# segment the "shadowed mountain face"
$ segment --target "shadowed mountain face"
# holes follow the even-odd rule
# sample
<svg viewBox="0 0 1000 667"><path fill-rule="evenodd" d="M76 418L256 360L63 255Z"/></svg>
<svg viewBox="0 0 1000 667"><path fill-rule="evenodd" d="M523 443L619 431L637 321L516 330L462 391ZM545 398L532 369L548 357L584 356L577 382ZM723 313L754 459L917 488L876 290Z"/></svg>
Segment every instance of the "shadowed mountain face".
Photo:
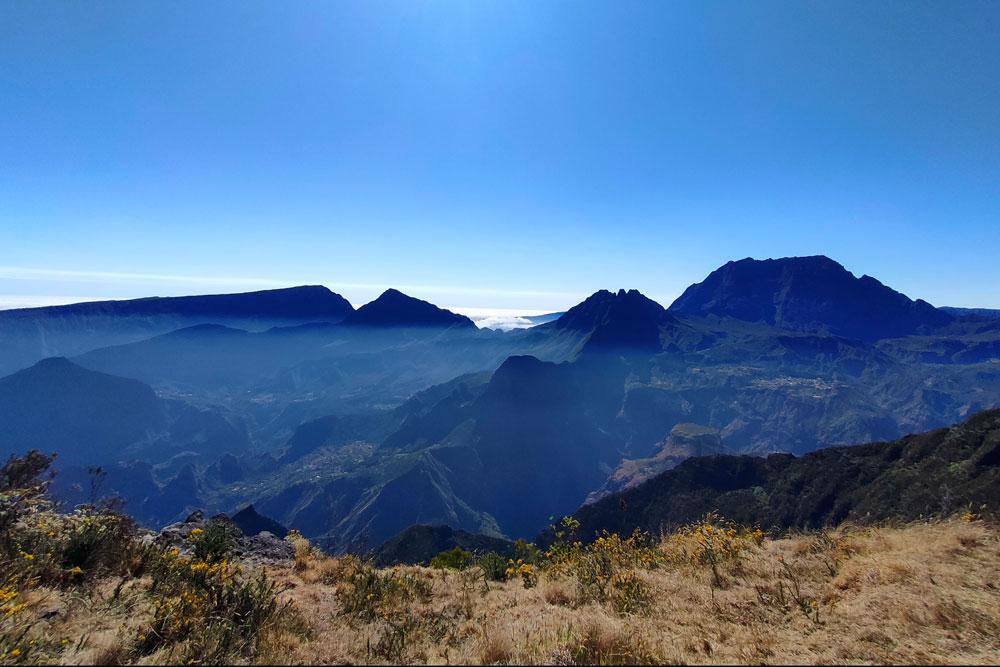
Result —
<svg viewBox="0 0 1000 667"><path fill-rule="evenodd" d="M374 301L364 305L346 319L345 324L373 327L434 327L438 328L457 327L476 327L471 319L440 308L428 302L411 297L393 289L388 289Z"/></svg>
<svg viewBox="0 0 1000 667"><path fill-rule="evenodd" d="M921 300L914 301L867 275L857 278L838 263L824 256L763 260L745 259L728 263L710 274L704 281L688 288L669 308L673 314L726 316L798 331L823 331L857 340L872 341L930 331L949 324L953 317Z"/></svg>
<svg viewBox="0 0 1000 667"><path fill-rule="evenodd" d="M542 362L532 357L511 357L498 369L473 409L475 425L469 437L458 441L466 443L472 460L479 463L457 474L452 486L475 507L481 507L495 517L504 534L520 537L530 534L563 508L581 504L589 488L595 488L606 476L606 469L618 460L617 440L601 429L602 407L594 398L605 394L582 367L572 364L555 364ZM608 368L609 385L615 387L614 373Z"/></svg>
<svg viewBox="0 0 1000 667"><path fill-rule="evenodd" d="M780 453L765 458L727 455L692 458L633 489L610 495L579 510L575 516L581 521L580 538L590 540L602 529L627 534L636 528L655 534L701 518L708 511L717 511L731 520L768 529L815 528L847 521L871 522L892 518L905 520L954 511L966 506L996 508L1000 502L1000 409L977 414L958 425L889 442L821 450L799 457Z"/></svg>
<svg viewBox="0 0 1000 667"><path fill-rule="evenodd" d="M245 430L212 411L200 410L179 401L161 399L144 383L84 369L63 358L45 359L30 368L0 379L0 456L5 457L32 449L59 453L59 467L109 464L121 459L161 462L183 452L215 458L227 451L242 451L248 445Z"/></svg>
<svg viewBox="0 0 1000 667"><path fill-rule="evenodd" d="M352 306L342 297L321 286L305 286L248 293L177 297L156 297L119 301L92 302L49 307L0 311L0 347L5 351L0 357L0 374L23 368L45 357L76 355L96 348L136 341L182 328L202 324L219 324L252 330L264 329L272 326L318 322L339 322L354 311Z"/></svg>
<svg viewBox="0 0 1000 667"><path fill-rule="evenodd" d="M573 330L587 335L584 351L615 350L629 350L658 351L661 347L661 328L680 325L661 305L649 299L636 290L613 292L601 289L551 323L543 326L557 330Z"/></svg>

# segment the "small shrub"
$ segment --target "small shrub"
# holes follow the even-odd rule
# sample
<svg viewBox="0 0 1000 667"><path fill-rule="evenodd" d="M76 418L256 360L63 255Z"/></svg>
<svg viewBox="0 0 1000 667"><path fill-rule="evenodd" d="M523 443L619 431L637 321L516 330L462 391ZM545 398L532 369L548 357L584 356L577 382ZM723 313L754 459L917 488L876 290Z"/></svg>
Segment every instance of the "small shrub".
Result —
<svg viewBox="0 0 1000 667"><path fill-rule="evenodd" d="M453 549L441 552L430 560L430 566L439 569L463 570L469 567L474 561L474 556L469 552L462 549L456 545Z"/></svg>
<svg viewBox="0 0 1000 667"><path fill-rule="evenodd" d="M535 544L526 542L524 539L518 539L515 543L515 559L537 566L542 564L544 560L544 554Z"/></svg>
<svg viewBox="0 0 1000 667"><path fill-rule="evenodd" d="M647 569L657 567L662 558L647 534L637 531L624 540L617 534L604 531L591 545L573 547L558 554L555 570L566 572L577 579L580 600L608 604L619 614L635 613L644 610L650 602L650 596L646 586L637 576L635 570L639 568Z"/></svg>
<svg viewBox="0 0 1000 667"><path fill-rule="evenodd" d="M579 558L583 545L576 537L580 524L578 520L570 516L562 517L560 524L551 526L551 530L554 536L553 541L544 555L547 565L557 567L571 564Z"/></svg>
<svg viewBox="0 0 1000 667"><path fill-rule="evenodd" d="M504 664L511 662L514 656L514 644L510 636L493 627L492 631L484 632L479 642L478 650L480 662L485 665Z"/></svg>
<svg viewBox="0 0 1000 667"><path fill-rule="evenodd" d="M507 560L502 556L495 552L488 552L480 557L477 562L478 565L482 570L486 578L490 581L503 581L507 579L506 571L508 566Z"/></svg>
<svg viewBox="0 0 1000 667"><path fill-rule="evenodd" d="M352 574L343 592L342 613L364 620L370 621L395 609L396 607L416 601L429 601L432 595L430 584L425 580L406 574L401 574L393 570L383 572L366 565Z"/></svg>
<svg viewBox="0 0 1000 667"><path fill-rule="evenodd" d="M524 588L532 588L538 583L538 575L536 567L521 560L509 560L505 572L506 579L512 579L516 577L520 577Z"/></svg>
<svg viewBox="0 0 1000 667"><path fill-rule="evenodd" d="M179 549L173 548L159 552L158 560L151 569L151 581L149 592L153 602L153 619L147 628L137 637L134 648L139 655L148 655L163 645L184 641L188 653L184 661L220 663L251 656L259 649L264 627L290 606L278 603L279 589L261 572L257 577L245 577L239 567L224 560L213 563L180 555Z"/></svg>
<svg viewBox="0 0 1000 667"><path fill-rule="evenodd" d="M659 664L663 661L651 652L642 638L632 634L626 634L617 625L594 620L585 624L579 635L569 648L570 657L572 664L591 665L616 665Z"/></svg>
<svg viewBox="0 0 1000 667"><path fill-rule="evenodd" d="M560 579L546 578L543 582L542 594L548 604L559 606L571 606L574 601L573 589L568 581L564 579Z"/></svg>
<svg viewBox="0 0 1000 667"><path fill-rule="evenodd" d="M229 558L235 549L238 537L237 529L227 521L213 519L207 522L204 529L196 528L192 531L189 538L192 543L194 560L208 563L219 563Z"/></svg>
<svg viewBox="0 0 1000 667"><path fill-rule="evenodd" d="M653 599L648 588L638 576L634 570L626 570L615 575L612 579L610 589L609 601L613 609L620 614L635 614L647 611Z"/></svg>
<svg viewBox="0 0 1000 667"><path fill-rule="evenodd" d="M126 555L137 534L135 524L129 517L109 511L93 513L87 508L77 513L78 520L72 522L69 530L66 531L59 558L63 570L73 571L78 568L86 575L91 576L120 571L127 560Z"/></svg>
<svg viewBox="0 0 1000 667"><path fill-rule="evenodd" d="M293 544L294 550L295 570L300 572L307 569L316 556L315 550L307 538L306 538L297 530L292 529L286 536L285 540Z"/></svg>
<svg viewBox="0 0 1000 667"><path fill-rule="evenodd" d="M724 564L738 566L743 556L747 551L760 545L765 537L761 530L738 526L714 513L709 513L700 521L681 528L665 540L663 547L664 559L668 562L675 564L707 565L711 571L713 588L722 588L725 584L721 570Z"/></svg>

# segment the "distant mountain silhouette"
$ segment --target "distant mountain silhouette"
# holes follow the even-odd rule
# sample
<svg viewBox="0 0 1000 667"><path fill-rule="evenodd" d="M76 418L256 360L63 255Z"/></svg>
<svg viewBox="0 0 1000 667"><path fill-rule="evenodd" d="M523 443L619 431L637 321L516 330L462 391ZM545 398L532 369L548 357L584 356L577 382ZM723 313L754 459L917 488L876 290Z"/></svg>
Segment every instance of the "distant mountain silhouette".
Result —
<svg viewBox="0 0 1000 667"><path fill-rule="evenodd" d="M388 289L375 300L364 305L344 320L344 324L373 327L409 327L420 328L475 327L473 321L469 318L438 307L428 302L411 297L395 289Z"/></svg>
<svg viewBox="0 0 1000 667"><path fill-rule="evenodd" d="M1000 309L976 308L953 307L945 306L938 307L938 309L954 316L961 317L974 317L988 319L1000 319Z"/></svg>
<svg viewBox="0 0 1000 667"><path fill-rule="evenodd" d="M222 325L256 331L279 325L299 325L316 322L337 323L353 312L353 307L342 297L321 286L304 286L247 293L176 297L153 297L129 300L93 302L36 308L0 311L0 375L24 368L43 358L59 356L73 356L103 347L131 343L186 327L205 324Z"/></svg>
<svg viewBox="0 0 1000 667"><path fill-rule="evenodd" d="M350 303L341 296L320 285L311 285L242 293L167 297L149 297L136 299L89 302L55 306L0 311L0 321L42 316L56 317L79 316L105 316L122 317L164 315L178 315L198 318L301 320L338 322L354 311Z"/></svg>
<svg viewBox="0 0 1000 667"><path fill-rule="evenodd" d="M699 316L710 315L725 316L800 331L822 331L859 340L871 341L929 331L951 323L952 316L919 299L914 301L867 275L857 278L838 263L824 256L813 256L762 260L746 259L730 262L713 272L702 282L690 286L670 307L670 313Z"/></svg>
<svg viewBox="0 0 1000 667"><path fill-rule="evenodd" d="M661 327L680 324L661 305L646 297L636 290L622 290L616 293L605 290L600 290L566 312L555 321L543 326L558 330L570 330L589 334L584 349L602 349L631 348L645 350L658 350L661 346Z"/></svg>
<svg viewBox="0 0 1000 667"><path fill-rule="evenodd" d="M247 433L212 411L203 411L179 401L162 399L148 386L140 382L85 369L63 358L51 358L39 362L30 368L0 379L0 457L36 449L59 454L59 466L108 464L123 458L162 461L177 453L189 451L214 457L226 451L241 451L247 446Z"/></svg>

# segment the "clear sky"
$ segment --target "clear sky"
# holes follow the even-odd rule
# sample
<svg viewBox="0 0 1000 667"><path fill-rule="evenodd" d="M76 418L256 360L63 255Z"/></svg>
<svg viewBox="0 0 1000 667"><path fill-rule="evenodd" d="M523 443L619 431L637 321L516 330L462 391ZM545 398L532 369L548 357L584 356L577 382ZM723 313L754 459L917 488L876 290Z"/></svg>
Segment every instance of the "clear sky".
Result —
<svg viewBox="0 0 1000 667"><path fill-rule="evenodd" d="M538 2L97 2L0 2L0 303L11 305L89 298L232 291L288 284L323 283L360 304L390 285L445 306L537 310L562 309L599 288L635 287L666 305L686 287L729 259L826 253L853 270L940 305L1000 307L1000 2Z"/></svg>

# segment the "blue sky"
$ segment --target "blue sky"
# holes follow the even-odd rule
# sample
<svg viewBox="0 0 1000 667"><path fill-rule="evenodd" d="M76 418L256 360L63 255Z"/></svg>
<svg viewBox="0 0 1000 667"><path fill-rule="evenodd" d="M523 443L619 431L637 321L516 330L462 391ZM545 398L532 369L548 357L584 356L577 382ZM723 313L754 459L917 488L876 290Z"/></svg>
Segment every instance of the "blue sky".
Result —
<svg viewBox="0 0 1000 667"><path fill-rule="evenodd" d="M51 2L0 2L0 305L86 298L231 291L300 283L324 283L359 304L391 285L446 306L536 310L562 309L599 288L635 287L665 304L728 259L821 253L936 305L1000 306L1000 3L982 2L395 2L319 3Z"/></svg>

